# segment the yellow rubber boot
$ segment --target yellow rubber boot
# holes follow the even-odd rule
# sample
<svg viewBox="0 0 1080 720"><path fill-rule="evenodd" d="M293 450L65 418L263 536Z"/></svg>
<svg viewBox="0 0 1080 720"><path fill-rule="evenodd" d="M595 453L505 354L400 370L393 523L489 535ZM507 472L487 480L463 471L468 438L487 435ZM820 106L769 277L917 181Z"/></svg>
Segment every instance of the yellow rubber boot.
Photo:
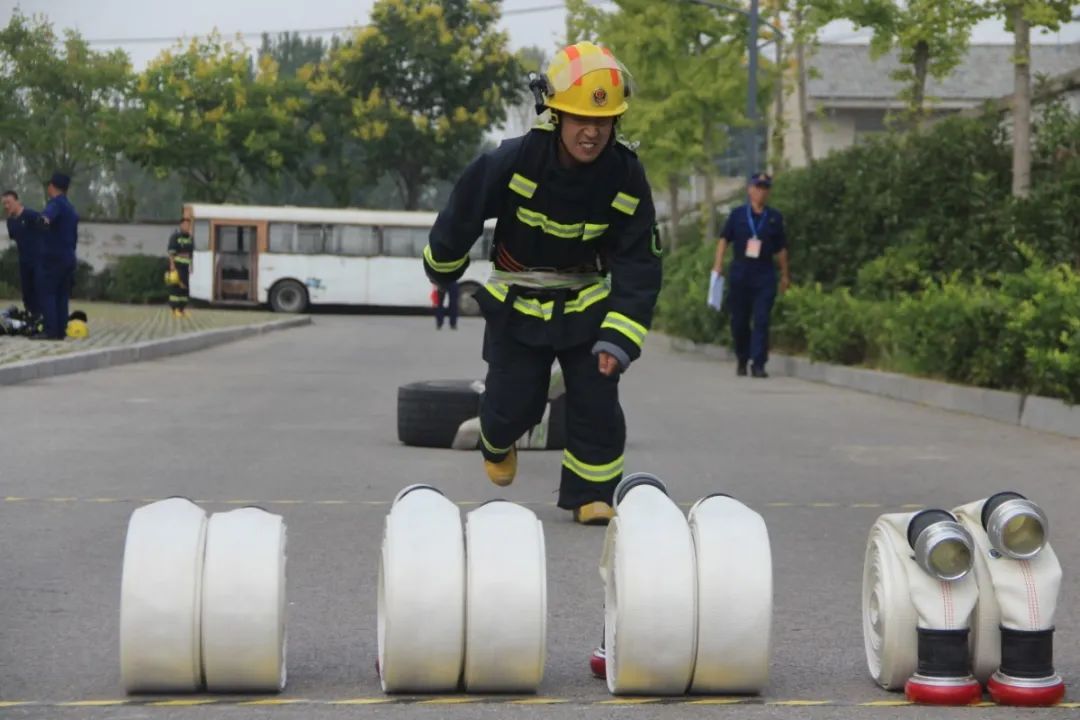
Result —
<svg viewBox="0 0 1080 720"><path fill-rule="evenodd" d="M484 463L486 472L490 480L496 485L502 487L509 486L513 481L516 475L517 465L517 456L516 447L512 447L507 456L501 462L493 462L485 459Z"/></svg>
<svg viewBox="0 0 1080 720"><path fill-rule="evenodd" d="M614 511L612 507L604 502L597 501L579 507L574 510L574 518L576 522L586 525L607 525L614 516Z"/></svg>

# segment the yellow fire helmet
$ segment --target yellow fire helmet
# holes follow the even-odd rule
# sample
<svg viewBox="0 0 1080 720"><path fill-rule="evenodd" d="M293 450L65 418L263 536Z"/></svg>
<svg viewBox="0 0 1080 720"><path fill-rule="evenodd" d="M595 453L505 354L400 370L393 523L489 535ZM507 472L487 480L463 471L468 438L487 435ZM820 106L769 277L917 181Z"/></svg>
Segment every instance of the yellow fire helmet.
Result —
<svg viewBox="0 0 1080 720"><path fill-rule="evenodd" d="M166 286L178 286L180 283L180 277L178 271L172 270L165 273L164 279Z"/></svg>
<svg viewBox="0 0 1080 720"><path fill-rule="evenodd" d="M576 115L591 117L613 117L622 115L628 108L627 98L631 95L632 78L625 68L608 49L586 41L570 45L557 53L542 76L533 79L530 85L536 95L538 111L543 107Z"/></svg>
<svg viewBox="0 0 1080 720"><path fill-rule="evenodd" d="M86 314L80 311L72 313L66 328L66 336L78 339L89 337L89 332Z"/></svg>

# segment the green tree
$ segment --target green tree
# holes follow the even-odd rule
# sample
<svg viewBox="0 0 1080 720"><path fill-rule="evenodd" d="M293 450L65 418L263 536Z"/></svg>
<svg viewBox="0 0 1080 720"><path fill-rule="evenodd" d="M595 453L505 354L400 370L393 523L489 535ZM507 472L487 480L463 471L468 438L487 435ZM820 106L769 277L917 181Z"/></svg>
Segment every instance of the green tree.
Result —
<svg viewBox="0 0 1080 720"><path fill-rule="evenodd" d="M1031 106L1030 37L1031 29L1041 27L1051 31L1056 30L1071 18L1073 2L1069 0L999 0L995 4L995 10L1006 20L1006 26L1014 35L1014 91L1012 112L1013 120L1013 196L1025 197L1030 193L1032 156L1031 147Z"/></svg>
<svg viewBox="0 0 1080 720"><path fill-rule="evenodd" d="M254 70L246 50L222 41L216 34L161 53L138 78L134 107L125 115L128 129L127 157L153 170L160 179L174 172L181 178L186 195L191 199L218 202L235 199L248 182L277 178L283 171L298 168L305 140L303 83L297 79L280 78L276 63L268 56L262 56ZM319 142L316 136L306 140Z"/></svg>
<svg viewBox="0 0 1080 720"><path fill-rule="evenodd" d="M81 172L112 161L118 140L117 121L120 105L130 86L131 70L128 56L119 50L106 53L94 52L76 32L66 31L61 39L46 18L30 18L15 10L6 28L0 29L0 138L15 148L30 175L44 185L55 170L62 170L77 178Z"/></svg>
<svg viewBox="0 0 1080 720"><path fill-rule="evenodd" d="M261 45L258 52L259 56L270 56L277 63L279 75L284 77L295 76L304 66L315 65L325 60L330 48L329 44L321 37L304 37L297 33L281 33L274 37L264 33L261 39Z"/></svg>
<svg viewBox="0 0 1080 720"><path fill-rule="evenodd" d="M896 49L903 68L894 74L894 78L907 84L902 96L912 117L918 121L923 117L926 103L926 84L929 76L940 79L948 75L965 57L974 25L987 16L987 11L982 5L971 0L907 0L903 3L892 0L838 0L837 9L858 28L872 28L871 51L875 58Z"/></svg>
<svg viewBox="0 0 1080 720"><path fill-rule="evenodd" d="M610 47L635 79L630 111L620 123L620 131L640 143L638 151L653 181L668 190L674 241L680 213L677 193L692 169L705 178L705 198L701 215L710 235L715 231L713 189L717 173L715 160L728 142L727 129L745 125L746 72L743 65L745 54L745 24L740 17L685 3L658 3L647 0L618 0L618 10L605 14L582 0L568 1L567 40L572 41L590 39ZM762 96L768 98L769 83L763 83Z"/></svg>
<svg viewBox="0 0 1080 720"><path fill-rule="evenodd" d="M388 170L394 178L405 209L419 208L423 193L434 181L454 175L467 163L479 145L484 131L505 120L507 105L517 101L525 84L520 65L508 48L508 35L497 30L500 2L478 0L379 0L373 7L370 25L356 31L352 39L333 52L324 70L312 82L316 96L328 97L331 106L345 102L351 111L348 131L363 142L364 160L363 169L371 180Z"/></svg>

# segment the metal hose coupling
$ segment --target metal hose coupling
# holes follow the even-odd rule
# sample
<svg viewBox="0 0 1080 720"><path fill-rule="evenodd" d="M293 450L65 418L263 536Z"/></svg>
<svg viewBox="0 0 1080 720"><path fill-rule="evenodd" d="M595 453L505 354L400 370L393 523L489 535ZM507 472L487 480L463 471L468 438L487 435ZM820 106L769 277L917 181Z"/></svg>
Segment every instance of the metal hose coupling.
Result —
<svg viewBox="0 0 1080 720"><path fill-rule="evenodd" d="M908 524L907 539L914 552L917 564L930 575L944 581L959 581L971 571L974 559L974 541L968 530L959 523L951 513L938 509L928 509L915 514Z"/></svg>
<svg viewBox="0 0 1080 720"><path fill-rule="evenodd" d="M1018 493L1008 491L998 493L988 498L983 507L981 521L992 547L1001 554L1016 560L1031 560L1045 547L1049 534L1049 523L1045 512L1037 505Z"/></svg>

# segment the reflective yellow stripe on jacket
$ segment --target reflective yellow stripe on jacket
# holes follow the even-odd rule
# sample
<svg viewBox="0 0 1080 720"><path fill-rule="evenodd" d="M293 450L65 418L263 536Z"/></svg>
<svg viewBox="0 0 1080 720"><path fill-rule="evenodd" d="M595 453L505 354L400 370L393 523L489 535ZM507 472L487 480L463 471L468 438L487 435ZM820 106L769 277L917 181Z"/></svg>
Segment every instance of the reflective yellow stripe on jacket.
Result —
<svg viewBox="0 0 1080 720"><path fill-rule="evenodd" d="M610 288L604 283L598 283L583 289L574 300L567 301L565 305L564 314L577 313L582 312L609 296ZM551 320L554 312L554 301L548 301L542 302L534 298L525 298L519 297L514 300L513 309L524 314L547 321ZM509 291L509 286L502 283L489 283L484 287L494 297L501 302L505 302Z"/></svg>
<svg viewBox="0 0 1080 720"><path fill-rule="evenodd" d="M608 313L601 325L601 329L606 328L616 330L625 336L633 342L639 347L641 347L648 332L647 328L628 317L620 313L612 311Z"/></svg>

